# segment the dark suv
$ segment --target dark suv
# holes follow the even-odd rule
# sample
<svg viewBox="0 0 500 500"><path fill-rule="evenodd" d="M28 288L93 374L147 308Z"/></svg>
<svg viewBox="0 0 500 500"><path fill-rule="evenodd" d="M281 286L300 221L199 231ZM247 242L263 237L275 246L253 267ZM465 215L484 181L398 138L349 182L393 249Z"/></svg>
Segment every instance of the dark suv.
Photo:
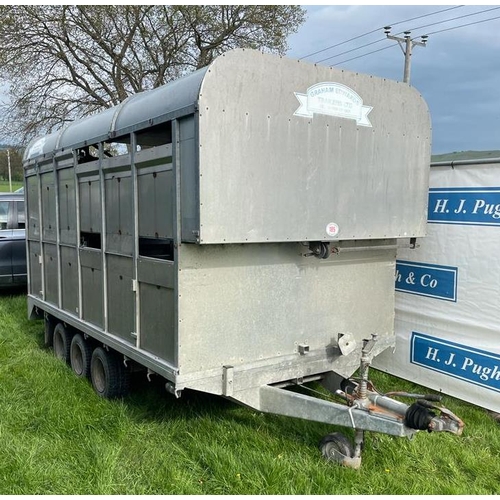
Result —
<svg viewBox="0 0 500 500"><path fill-rule="evenodd" d="M22 286L27 284L26 252L25 229L25 217L24 192L17 192L15 193L0 193L0 287L11 286Z"/></svg>

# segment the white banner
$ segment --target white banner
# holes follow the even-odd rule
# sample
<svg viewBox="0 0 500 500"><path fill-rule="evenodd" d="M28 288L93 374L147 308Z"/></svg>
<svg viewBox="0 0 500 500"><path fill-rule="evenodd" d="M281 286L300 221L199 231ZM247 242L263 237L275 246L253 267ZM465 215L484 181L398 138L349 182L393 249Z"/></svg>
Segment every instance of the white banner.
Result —
<svg viewBox="0 0 500 500"><path fill-rule="evenodd" d="M417 240L417 248L399 250L396 271L396 351L389 350L378 356L373 365L381 370L496 412L500 412L500 164L478 164L469 166L431 167L430 179L427 237Z"/></svg>

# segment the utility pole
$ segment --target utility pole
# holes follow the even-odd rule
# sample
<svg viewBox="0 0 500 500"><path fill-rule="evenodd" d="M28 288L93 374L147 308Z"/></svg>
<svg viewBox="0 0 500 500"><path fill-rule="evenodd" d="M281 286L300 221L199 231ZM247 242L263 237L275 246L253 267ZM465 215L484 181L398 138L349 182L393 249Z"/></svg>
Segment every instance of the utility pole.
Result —
<svg viewBox="0 0 500 500"><path fill-rule="evenodd" d="M10 155L10 151L11 150L7 149L8 168L9 184L9 188L11 193L12 192L12 188L11 171Z"/></svg>
<svg viewBox="0 0 500 500"><path fill-rule="evenodd" d="M391 27L387 25L384 29L387 38L397 41L402 50L405 57L404 73L403 78L403 82L410 84L410 79L411 59L412 51L415 46L421 46L425 47L428 37L427 35L423 35L419 37L422 41L416 41L416 39L412 39L410 35L412 33L409 31L405 31L403 38L391 35L390 36Z"/></svg>

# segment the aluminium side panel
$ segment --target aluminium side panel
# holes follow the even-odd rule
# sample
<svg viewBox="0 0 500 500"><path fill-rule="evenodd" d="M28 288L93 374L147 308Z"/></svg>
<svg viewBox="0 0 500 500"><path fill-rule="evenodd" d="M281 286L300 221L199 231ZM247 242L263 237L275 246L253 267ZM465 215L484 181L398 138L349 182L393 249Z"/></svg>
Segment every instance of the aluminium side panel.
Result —
<svg viewBox="0 0 500 500"><path fill-rule="evenodd" d="M105 175L104 185L105 193L106 246L106 251L117 253L124 255L132 256L134 244L133 237L133 207L132 184L130 171L124 172L115 172Z"/></svg>
<svg viewBox="0 0 500 500"><path fill-rule="evenodd" d="M138 261L138 292L140 296L140 348L174 365L177 360L177 346L175 340L175 309L176 305L175 280L176 265L171 261L162 260L140 257Z"/></svg>
<svg viewBox="0 0 500 500"><path fill-rule="evenodd" d="M181 224L181 235L182 241L191 242L197 242L199 235L199 184L198 151L199 147L198 140L197 122L195 114L178 120L179 126L179 150L178 161L180 161L180 186L181 204L180 208Z"/></svg>
<svg viewBox="0 0 500 500"><path fill-rule="evenodd" d="M171 164L157 166L153 168L139 168L137 178L139 221L139 235L142 237L155 238L173 238L173 178Z"/></svg>
<svg viewBox="0 0 500 500"><path fill-rule="evenodd" d="M43 251L44 265L43 267L44 271L45 295L43 299L57 306L58 302L58 277L57 254L57 244L45 243L43 245L44 253Z"/></svg>
<svg viewBox="0 0 500 500"><path fill-rule="evenodd" d="M60 229L60 244L76 245L78 241L76 227L76 208L74 168L65 168L58 171L58 181Z"/></svg>
<svg viewBox="0 0 500 500"><path fill-rule="evenodd" d="M37 175L30 175L26 180L26 200L27 218L26 225L27 233L26 235L29 240L39 240L40 236L39 192L38 179Z"/></svg>
<svg viewBox="0 0 500 500"><path fill-rule="evenodd" d="M102 229L100 183L98 175L92 175L88 176L82 176L78 178L79 188L80 232L102 234Z"/></svg>
<svg viewBox="0 0 500 500"><path fill-rule="evenodd" d="M40 174L42 206L42 218L43 222L42 233L43 241L56 242L56 229L57 231L56 218L55 191L54 178L54 171L46 172Z"/></svg>
<svg viewBox="0 0 500 500"><path fill-rule="evenodd" d="M82 318L87 321L102 328L104 316L103 299L103 282L102 259L101 251L93 249L81 248L79 250L81 269L82 291Z"/></svg>
<svg viewBox="0 0 500 500"><path fill-rule="evenodd" d="M62 309L73 315L78 316L79 309L78 304L78 270L77 251L76 247L61 245L61 275L62 297Z"/></svg>
<svg viewBox="0 0 500 500"><path fill-rule="evenodd" d="M135 294L132 287L133 271L133 261L132 257L108 254L107 257L107 268L108 306L108 328L110 333L122 338L128 342L135 345L135 339L133 335L135 331Z"/></svg>
<svg viewBox="0 0 500 500"><path fill-rule="evenodd" d="M42 282L41 250L39 241L28 241L27 246L27 257L29 261L29 293L39 298L43 299Z"/></svg>

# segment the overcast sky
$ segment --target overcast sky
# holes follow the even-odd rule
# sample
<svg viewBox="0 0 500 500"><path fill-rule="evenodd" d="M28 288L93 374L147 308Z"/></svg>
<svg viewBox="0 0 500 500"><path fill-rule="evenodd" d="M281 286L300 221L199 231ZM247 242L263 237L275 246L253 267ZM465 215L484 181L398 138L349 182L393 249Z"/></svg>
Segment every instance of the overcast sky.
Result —
<svg viewBox="0 0 500 500"><path fill-rule="evenodd" d="M404 55L397 42L386 39L382 27L392 24L392 35L411 29L411 38L429 34L427 47L414 47L411 62L410 83L422 94L430 109L433 127L433 154L472 150L500 150L500 5L460 6L450 5L306 5L307 20L297 33L289 38L289 57L300 58L372 31L376 32L305 58L312 62L318 62L322 64L397 80L403 80ZM470 23L478 23L441 33L431 33ZM417 19L410 19L445 10L449 10ZM476 15L469 15L488 9L496 9ZM373 42L378 42L358 50L352 50ZM498 18L487 22L476 22L492 18ZM386 49L367 55L363 55L379 49Z"/></svg>

